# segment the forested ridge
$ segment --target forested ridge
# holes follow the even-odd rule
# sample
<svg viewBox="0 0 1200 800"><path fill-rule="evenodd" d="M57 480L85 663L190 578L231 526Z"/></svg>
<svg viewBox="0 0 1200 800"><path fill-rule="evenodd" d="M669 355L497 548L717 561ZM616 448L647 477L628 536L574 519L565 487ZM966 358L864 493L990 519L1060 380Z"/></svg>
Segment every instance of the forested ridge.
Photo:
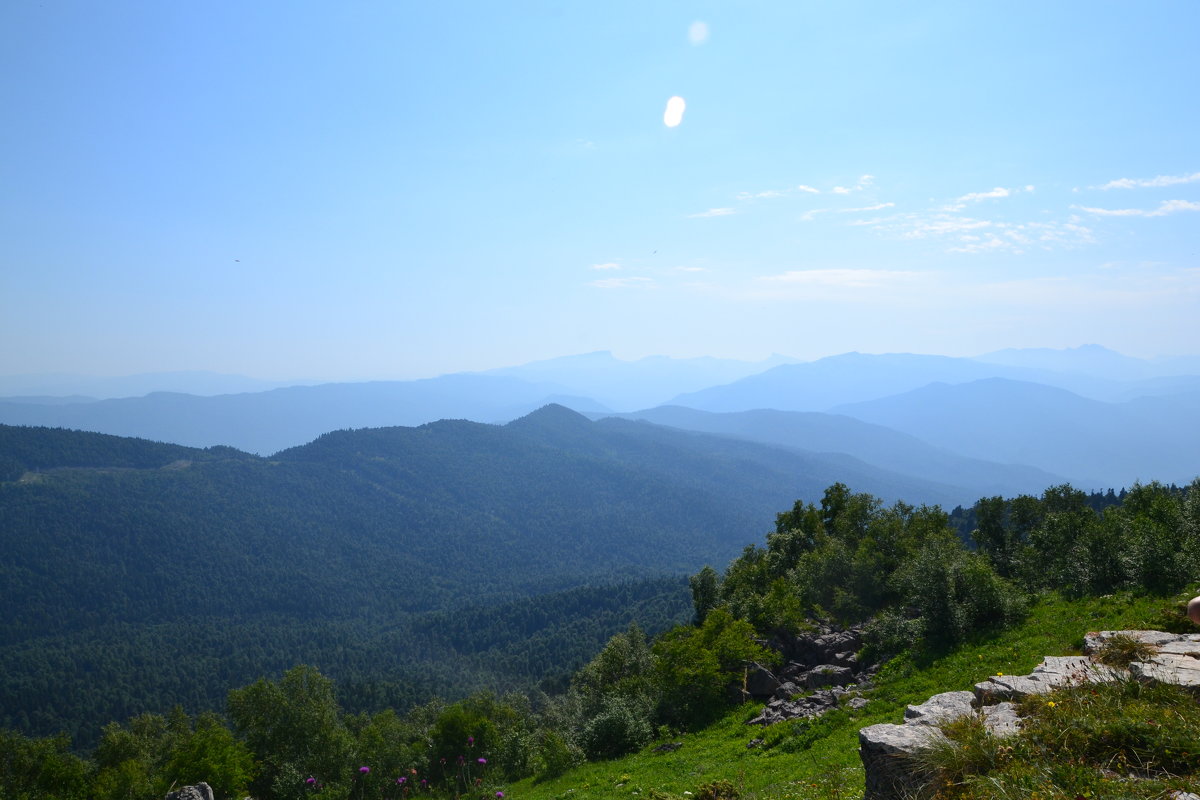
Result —
<svg viewBox="0 0 1200 800"><path fill-rule="evenodd" d="M248 791L265 800L305 795L399 797L417 791L460 796L638 750L657 736L699 731L725 713L748 660L770 665L779 657L763 643L824 623L864 623L867 662L915 649L936 653L1021 620L1031 599L1049 591L1080 598L1120 591L1168 595L1200 571L1200 482L1184 488L1151 484L1099 495L1055 485L1039 496L989 497L956 512L883 500L838 483L785 506L763 544L747 544L724 571L705 566L684 582L678 564L720 539L712 525L739 469L753 482L770 473L735 444L700 473L688 447L704 439L616 421L602 426L553 408L505 428L452 421L418 428L336 432L267 460L223 448L197 450L62 431L5 429L10 479L0 483L4 595L12 612L0 622L0 705L4 710L0 779L11 796L152 797L179 781L209 780L223 797ZM567 570L585 564L584 579L571 587ZM664 507L647 517L633 511L661 499Z"/></svg>
<svg viewBox="0 0 1200 800"><path fill-rule="evenodd" d="M393 700L379 684L350 682L339 688L314 666L297 666L229 692L223 715L174 712L131 716L128 722L108 724L88 762L70 754L68 738L33 740L13 732L1 738L6 788L63 797L154 797L171 784L206 779L225 797L248 791L261 798L298 798L317 790L327 797L490 796L508 783L533 775L548 779L587 760L613 758L645 746L655 737L699 731L726 711L748 660L770 665L779 657L762 642L822 622L866 622L864 659L876 661L902 651L940 654L1019 621L1031 599L1050 591L1081 598L1116 591L1165 595L1179 590L1200 567L1200 480L1183 490L1152 484L1135 486L1116 504L1105 504L1068 486L1051 487L1041 497L983 498L975 506L974 550L967 547L939 508L892 504L839 484L826 488L819 504L800 500L779 515L763 546L751 545L722 572L708 567L690 577L692 621L649 638L637 624L617 634L566 682L549 682L530 694L477 693L449 705L438 700L401 714L379 707ZM487 659L504 652L503 631L529 633L559 612L570 615L568 596L592 611L600 600L583 591L559 597L553 612L535 598L495 613L451 610L424 618L431 644L479 648ZM651 606L669 607L671 590L654 599L653 584L627 585L625 597L608 599L615 620L623 604L649 594ZM770 734L767 745L806 746L819 727L804 737Z"/></svg>
<svg viewBox="0 0 1200 800"><path fill-rule="evenodd" d="M594 423L561 407L551 407L504 427L452 420L411 428L339 431L266 459L223 447L200 449L77 431L0 426L0 547L0 589L7 612L0 621L0 723L41 735L64 729L86 748L105 722L180 702L190 711L221 708L228 688L301 662L316 664L336 678L349 708L401 707L486 686L558 685L609 636L633 619L652 632L680 620L687 601L681 577L707 562L724 563L754 537L764 518L798 492L821 490L822 466L795 454L619 420Z"/></svg>

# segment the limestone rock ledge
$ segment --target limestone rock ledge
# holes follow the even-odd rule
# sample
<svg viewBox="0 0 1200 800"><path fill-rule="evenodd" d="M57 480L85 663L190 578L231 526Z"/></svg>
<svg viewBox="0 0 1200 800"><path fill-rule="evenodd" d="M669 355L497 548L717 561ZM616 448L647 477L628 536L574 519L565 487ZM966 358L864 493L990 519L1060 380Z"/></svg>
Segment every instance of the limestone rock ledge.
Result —
<svg viewBox="0 0 1200 800"><path fill-rule="evenodd" d="M877 724L859 730L860 754L865 770L866 790L863 800L907 800L921 796L935 776L922 771L918 755L944 737L938 726L971 714L980 714L988 731L995 736L1011 736L1020 731L1020 721L1012 701L1083 683L1102 683L1131 677L1148 682L1171 683L1200 692L1200 634L1173 634L1156 631L1106 631L1087 634L1083 656L1047 657L1027 676L994 676L975 685L973 691L951 691L932 696L923 704L907 706L903 724ZM1105 666L1092 659L1110 638L1120 633L1152 647L1156 651L1147 661L1131 663L1128 670Z"/></svg>

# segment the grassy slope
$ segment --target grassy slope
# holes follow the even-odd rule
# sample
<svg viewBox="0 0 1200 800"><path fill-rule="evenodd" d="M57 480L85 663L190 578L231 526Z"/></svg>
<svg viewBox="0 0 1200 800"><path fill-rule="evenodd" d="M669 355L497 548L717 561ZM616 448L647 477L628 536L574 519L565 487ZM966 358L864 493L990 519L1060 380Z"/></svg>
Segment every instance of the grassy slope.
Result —
<svg viewBox="0 0 1200 800"><path fill-rule="evenodd" d="M1167 609L1179 609L1179 602L1120 595L1072 602L1045 597L1032 608L1025 624L996 636L968 644L936 657L894 659L878 676L867 707L858 711L836 712L810 726L803 723L784 723L765 730L743 724L759 710L750 706L733 711L720 722L698 733L665 739L638 753L615 761L586 764L554 780L539 783L529 780L513 785L507 796L530 800L584 800L588 798L645 797L658 793L682 795L713 781L728 780L746 797L803 800L819 798L861 798L863 790L863 775L857 751L858 729L879 722L901 722L905 704L921 702L937 692L965 689L993 674L1027 674L1047 655L1078 654L1084 633L1091 630L1160 628ZM682 742L681 749L659 754L652 749L664 741ZM746 748L755 736L765 738L764 746Z"/></svg>

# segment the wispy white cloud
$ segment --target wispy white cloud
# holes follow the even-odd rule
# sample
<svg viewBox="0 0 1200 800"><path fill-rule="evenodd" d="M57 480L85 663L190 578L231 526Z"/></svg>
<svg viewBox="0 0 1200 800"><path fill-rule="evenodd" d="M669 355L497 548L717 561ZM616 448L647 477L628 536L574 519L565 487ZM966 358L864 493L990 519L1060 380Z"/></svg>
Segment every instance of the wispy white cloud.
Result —
<svg viewBox="0 0 1200 800"><path fill-rule="evenodd" d="M986 199L1009 197L1011 193L1009 189L1002 187L996 187L989 191L969 193L958 198L955 203L964 203L977 202Z"/></svg>
<svg viewBox="0 0 1200 800"><path fill-rule="evenodd" d="M709 28L707 23L698 20L691 23L688 30L688 37L691 44L695 46L704 44L709 39Z"/></svg>
<svg viewBox="0 0 1200 800"><path fill-rule="evenodd" d="M820 190L812 186L804 184L800 184L793 187L782 189L775 189L756 192L746 191L740 192L735 198L741 201L760 199L772 199L785 197L793 193L820 194Z"/></svg>
<svg viewBox="0 0 1200 800"><path fill-rule="evenodd" d="M880 233L908 240L944 241L947 253L964 253L1007 252L1019 255L1032 247L1045 250L1072 247L1094 242L1093 232L1075 217L1065 222L1012 222L975 218L938 211L934 212L900 214L873 220L854 221L851 225L866 226Z"/></svg>
<svg viewBox="0 0 1200 800"><path fill-rule="evenodd" d="M735 209L730 207L723 207L721 208L712 208L704 212L688 215L691 218L704 218L725 216L732 215L736 213Z"/></svg>
<svg viewBox="0 0 1200 800"><path fill-rule="evenodd" d="M692 273L702 272L706 272L709 270L705 267L691 266L679 266L675 267L676 271Z"/></svg>
<svg viewBox="0 0 1200 800"><path fill-rule="evenodd" d="M649 288L654 285L653 279L646 277L634 277L619 277L607 278L591 281L588 285L596 288L607 289L636 288Z"/></svg>
<svg viewBox="0 0 1200 800"><path fill-rule="evenodd" d="M1155 209L1140 209L1136 208L1118 209L1109 209L1079 206L1072 206L1088 213L1101 216L1128 217L1160 217L1183 211L1200 211L1200 202L1195 202L1183 200L1168 200L1160 203L1159 207Z"/></svg>
<svg viewBox="0 0 1200 800"><path fill-rule="evenodd" d="M831 191L835 194L848 194L852 192L859 191L870 187L874 181L874 176L869 174L863 174L858 180L853 187L835 186Z"/></svg>
<svg viewBox="0 0 1200 800"><path fill-rule="evenodd" d="M817 215L831 213L857 213L875 211L894 207L896 203L890 202L886 202L864 207L848 208L827 208L813 209L802 214L800 218L803 221L812 221Z"/></svg>
<svg viewBox="0 0 1200 800"><path fill-rule="evenodd" d="M1098 187L1094 187L1102 190L1163 187L1200 181L1200 172L1190 174L1173 176L1158 176L1148 179L1134 179L1124 178L1110 181Z"/></svg>
<svg viewBox="0 0 1200 800"><path fill-rule="evenodd" d="M968 193L959 197L942 209L946 211L962 211L968 204L977 203L985 200L1005 198L1023 192L1031 193L1036 189L1032 184L1024 187L1011 189L1004 187L996 187L988 191Z"/></svg>
<svg viewBox="0 0 1200 800"><path fill-rule="evenodd" d="M617 270L621 269L620 263L612 262L606 262L591 265L589 269L598 270Z"/></svg>

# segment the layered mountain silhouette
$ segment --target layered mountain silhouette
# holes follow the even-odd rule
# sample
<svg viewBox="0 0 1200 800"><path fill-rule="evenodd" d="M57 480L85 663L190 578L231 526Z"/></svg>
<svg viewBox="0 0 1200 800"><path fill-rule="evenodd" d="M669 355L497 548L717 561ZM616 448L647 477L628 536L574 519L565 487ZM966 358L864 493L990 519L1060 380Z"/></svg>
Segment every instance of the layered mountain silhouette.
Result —
<svg viewBox="0 0 1200 800"><path fill-rule="evenodd" d="M1200 392L1187 392L1115 403L1100 402L1045 385L993 378L960 384L937 383L891 397L836 407L833 411L901 431L958 454L1001 462L1035 464L1069 477L1084 489L1156 480L1185 483L1200 475L1200 428L1194 423L1200 406Z"/></svg>
<svg viewBox="0 0 1200 800"><path fill-rule="evenodd" d="M605 352L559 358L475 374L464 373L414 381L327 384L213 396L169 393L97 401L86 398L41 397L0 400L0 423L74 428L201 447L226 445L263 456L302 444L328 431L364 427L413 426L450 417L502 424L552 402L597 416L617 411L688 428L810 451L844 454L884 470L956 486L971 496L1045 484L1043 479L1068 480L1096 488L1123 485L1135 478L1185 480L1197 469L1179 447L1189 440L1174 433L1199 411L1200 376L1188 373L1196 359L1137 360L1095 345L1065 350L1032 349L1000 351L972 359L908 354L872 355L849 353L804 363L789 363L780 355L762 362L654 357L624 362ZM677 410L651 417L646 407L680 391L671 405L720 414L768 410L806 413L835 411L875 426L850 430L844 422L759 417L754 420L683 418ZM1054 391L1013 393L1012 383L1067 392L1083 402L1078 415L1054 416L1065 396ZM963 407L938 406L944 387L978 383L973 390L962 390ZM1095 421L1091 428L1076 423L1085 418Z"/></svg>
<svg viewBox="0 0 1200 800"><path fill-rule="evenodd" d="M1069 481L1062 475L1015 463L1002 463L964 456L949 449L932 445L912 435L841 414L763 410L723 413L715 413L675 406L664 406L619 416L683 429L726 435L777 446L820 452L847 454L870 464L903 474L922 476L930 480L964 487L975 497L998 495L1011 496L1023 493L1039 494L1045 487Z"/></svg>

